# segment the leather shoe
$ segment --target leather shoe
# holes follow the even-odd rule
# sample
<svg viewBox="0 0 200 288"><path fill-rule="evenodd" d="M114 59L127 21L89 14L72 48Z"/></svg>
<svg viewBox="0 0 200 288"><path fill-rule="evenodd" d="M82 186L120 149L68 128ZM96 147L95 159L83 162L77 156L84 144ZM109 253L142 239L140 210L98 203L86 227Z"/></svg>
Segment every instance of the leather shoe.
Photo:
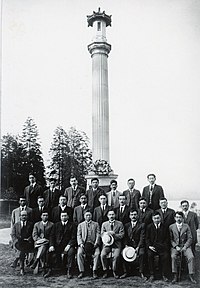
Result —
<svg viewBox="0 0 200 288"><path fill-rule="evenodd" d="M10 267L15 268L17 267L18 262L19 258L17 258L12 262L14 263L11 263Z"/></svg>
<svg viewBox="0 0 200 288"><path fill-rule="evenodd" d="M192 275L189 275L189 278L192 283L195 284L197 283L195 279L194 279Z"/></svg>
<svg viewBox="0 0 200 288"><path fill-rule="evenodd" d="M113 275L115 279L119 279L119 275L117 275L113 270Z"/></svg>
<svg viewBox="0 0 200 288"><path fill-rule="evenodd" d="M31 269L35 269L38 263L39 259L36 259L30 267Z"/></svg>
<svg viewBox="0 0 200 288"><path fill-rule="evenodd" d="M143 273L140 273L140 276L142 280L146 281L147 280L147 276L146 278Z"/></svg>
<svg viewBox="0 0 200 288"><path fill-rule="evenodd" d="M24 269L20 269L20 275L23 276L24 276L25 272L24 274Z"/></svg>
<svg viewBox="0 0 200 288"><path fill-rule="evenodd" d="M175 274L172 281L172 284L176 284L174 283L178 282L177 275Z"/></svg>
<svg viewBox="0 0 200 288"><path fill-rule="evenodd" d="M105 271L103 275L103 277L104 279L108 277L107 271Z"/></svg>
<svg viewBox="0 0 200 288"><path fill-rule="evenodd" d="M154 276L152 274L147 281L150 282L152 282L154 280Z"/></svg>
<svg viewBox="0 0 200 288"><path fill-rule="evenodd" d="M83 272L80 272L77 278L79 279L83 278Z"/></svg>
<svg viewBox="0 0 200 288"><path fill-rule="evenodd" d="M96 271L93 271L93 279L97 279L98 277Z"/></svg>
<svg viewBox="0 0 200 288"><path fill-rule="evenodd" d="M163 275L162 278L164 282L169 282L169 279Z"/></svg>
<svg viewBox="0 0 200 288"><path fill-rule="evenodd" d="M126 278L127 277L127 273L122 274L119 278L122 279Z"/></svg>
<svg viewBox="0 0 200 288"><path fill-rule="evenodd" d="M67 273L67 278L70 279L72 278L72 275L69 270Z"/></svg>
<svg viewBox="0 0 200 288"><path fill-rule="evenodd" d="M44 278L46 278L50 277L51 273L51 269L49 269L45 275L44 273Z"/></svg>

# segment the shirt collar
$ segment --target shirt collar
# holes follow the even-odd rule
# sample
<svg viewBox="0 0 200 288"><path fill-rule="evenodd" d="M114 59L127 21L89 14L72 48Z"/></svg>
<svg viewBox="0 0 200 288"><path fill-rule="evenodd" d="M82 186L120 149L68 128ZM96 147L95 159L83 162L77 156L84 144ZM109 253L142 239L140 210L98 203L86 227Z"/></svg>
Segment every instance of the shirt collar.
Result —
<svg viewBox="0 0 200 288"><path fill-rule="evenodd" d="M44 222L42 220L42 223L45 227L47 225L48 221Z"/></svg>
<svg viewBox="0 0 200 288"><path fill-rule="evenodd" d="M66 206L67 205L63 206L59 205L62 211L65 210Z"/></svg>
<svg viewBox="0 0 200 288"><path fill-rule="evenodd" d="M65 225L69 222L67 221L65 222L61 221L62 223L62 225Z"/></svg>

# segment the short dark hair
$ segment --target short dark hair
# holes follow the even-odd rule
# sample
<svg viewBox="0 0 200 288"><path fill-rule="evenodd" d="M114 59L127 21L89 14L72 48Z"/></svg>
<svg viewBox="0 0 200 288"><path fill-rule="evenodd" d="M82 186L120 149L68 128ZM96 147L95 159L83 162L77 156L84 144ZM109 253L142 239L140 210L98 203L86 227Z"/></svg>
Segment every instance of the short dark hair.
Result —
<svg viewBox="0 0 200 288"><path fill-rule="evenodd" d="M41 214L42 215L44 213L48 213L49 216L49 211L45 209L44 209Z"/></svg>
<svg viewBox="0 0 200 288"><path fill-rule="evenodd" d="M19 196L19 200L18 198L19 202L21 198L22 199L26 200L26 197L23 195Z"/></svg>
<svg viewBox="0 0 200 288"><path fill-rule="evenodd" d="M134 182L136 181L132 178L129 178L127 181L127 182L131 181L135 181Z"/></svg>
<svg viewBox="0 0 200 288"><path fill-rule="evenodd" d="M81 197L84 196L87 198L88 198L86 194L85 193L81 193L79 197L79 201Z"/></svg>
<svg viewBox="0 0 200 288"><path fill-rule="evenodd" d="M140 197L139 200L139 202L143 200L147 202L147 199L144 197Z"/></svg>
<svg viewBox="0 0 200 288"><path fill-rule="evenodd" d="M189 206L189 201L187 200L183 200L179 203L182 205L183 203L187 203Z"/></svg>
<svg viewBox="0 0 200 288"><path fill-rule="evenodd" d="M97 178L92 178L91 180L91 184L93 181L98 181L99 184L99 179Z"/></svg>
<svg viewBox="0 0 200 288"><path fill-rule="evenodd" d="M108 213L107 211L107 216L110 211L111 211L115 213L116 215L116 212L114 208L109 208Z"/></svg>
<svg viewBox="0 0 200 288"><path fill-rule="evenodd" d="M125 199L127 199L126 194L125 196L122 192L120 195L119 193L118 200L119 198L120 197L122 196L125 197Z"/></svg>
<svg viewBox="0 0 200 288"><path fill-rule="evenodd" d="M163 197L162 197L158 200L160 201L164 200L168 201L167 198Z"/></svg>
<svg viewBox="0 0 200 288"><path fill-rule="evenodd" d="M66 195L61 195L60 194L59 199L62 197L63 197L67 199Z"/></svg>
<svg viewBox="0 0 200 288"><path fill-rule="evenodd" d="M105 196L107 199L107 197L106 193L101 192L99 195L99 199L100 197L101 196Z"/></svg>
<svg viewBox="0 0 200 288"><path fill-rule="evenodd" d="M75 178L77 181L77 177L75 175L71 175L70 178L70 180Z"/></svg>
<svg viewBox="0 0 200 288"><path fill-rule="evenodd" d="M129 212L129 214L135 212L137 212L138 215L138 211L136 209L132 208L131 208Z"/></svg>
<svg viewBox="0 0 200 288"><path fill-rule="evenodd" d="M37 197L37 200L42 198L43 200L44 198L44 196L40 195Z"/></svg>
<svg viewBox="0 0 200 288"><path fill-rule="evenodd" d="M184 215L182 211L176 211L175 213L175 217L178 213L178 215L182 216L183 219Z"/></svg>
<svg viewBox="0 0 200 288"><path fill-rule="evenodd" d="M155 211L152 215L152 217L159 215L161 217L160 213L157 211Z"/></svg>
<svg viewBox="0 0 200 288"><path fill-rule="evenodd" d="M147 179L148 178L151 176L154 176L152 177L156 178L156 175L152 173L151 173L147 175Z"/></svg>
<svg viewBox="0 0 200 288"><path fill-rule="evenodd" d="M31 172L27 175L30 176L34 176L36 179L36 173L35 172Z"/></svg>
<svg viewBox="0 0 200 288"><path fill-rule="evenodd" d="M117 181L113 179L113 180L110 181L110 185L112 185L114 182L117 186Z"/></svg>

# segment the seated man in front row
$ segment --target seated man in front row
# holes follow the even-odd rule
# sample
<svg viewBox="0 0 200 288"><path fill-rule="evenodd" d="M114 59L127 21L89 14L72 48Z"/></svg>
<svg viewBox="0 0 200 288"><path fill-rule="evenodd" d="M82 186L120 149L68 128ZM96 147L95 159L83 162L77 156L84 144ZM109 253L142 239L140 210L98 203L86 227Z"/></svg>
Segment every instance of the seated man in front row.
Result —
<svg viewBox="0 0 200 288"><path fill-rule="evenodd" d="M171 245L172 246L171 251L172 268L172 272L174 275L174 279L173 277L172 283L174 283L178 281L177 270L177 256L182 254L186 257L188 265L189 277L192 283L196 283L195 279L193 278L194 270L194 256L191 248L192 242L192 236L190 228L188 224L184 223L184 217L183 212L179 211L175 213L175 223L169 226Z"/></svg>
<svg viewBox="0 0 200 288"><path fill-rule="evenodd" d="M124 228L125 230L124 243L124 247L129 246L134 248L139 262L139 270L140 276L143 280L147 280L143 273L144 269L144 258L145 248L144 244L145 238L145 224L143 223L139 223L138 217L138 213L135 209L131 209L129 214L130 222L125 224ZM131 263L129 262L124 262L124 274L119 278L125 278L127 275Z"/></svg>
<svg viewBox="0 0 200 288"><path fill-rule="evenodd" d="M49 214L48 216L48 211L43 210L41 216L41 221L38 222L34 224L34 226L32 236L35 243L35 248L37 248L37 252L35 261L34 262L31 266L32 269L36 269L34 270L34 274L38 274L39 263L40 259L44 259L44 265L45 263L49 259L45 259L47 255L46 254L47 251L49 247L49 244L50 234L53 227L53 223L49 221L48 222ZM44 277L47 277L48 275L45 270L44 268Z"/></svg>
<svg viewBox="0 0 200 288"><path fill-rule="evenodd" d="M61 212L61 216L60 217L61 221L54 224L53 229L51 230L49 247L50 257L49 263L50 265L50 271L52 270L53 266L53 253L56 257L57 263L62 263L62 259L63 261L63 265L67 266L67 278L70 279L72 278L72 265L74 261L75 254L76 234L76 227L74 223L70 222L69 221L69 217L67 213L68 212ZM47 276L50 276L50 272L49 275ZM66 264L67 261L67 265Z"/></svg>
<svg viewBox="0 0 200 288"><path fill-rule="evenodd" d="M92 213L89 211L85 211L84 215L85 221L83 222L78 225L77 234L77 241L78 245L77 260L78 266L80 273L78 276L79 279L83 277L85 269L85 258L88 256L93 257L93 278L96 279L97 277L97 271L99 263L100 255L100 247L99 249L100 241L100 231L99 224L96 222L92 221Z"/></svg>
<svg viewBox="0 0 200 288"><path fill-rule="evenodd" d="M12 229L11 235L14 247L19 251L20 271L20 273L23 277L24 273L24 264L26 253L34 252L33 251L33 241L32 237L33 223L28 221L27 222L28 215L26 210L20 212L20 221L14 224L13 228Z"/></svg>
<svg viewBox="0 0 200 288"><path fill-rule="evenodd" d="M153 223L152 223L147 226L146 233L146 242L148 257L148 261L150 273L150 278L147 280L150 282L154 280L154 256L158 255L160 259L161 268L162 272L162 277L165 282L169 281L167 277L167 276L169 272L169 249L170 245L168 228L164 226L161 222L161 217L159 213L160 212L155 212L152 216Z"/></svg>
<svg viewBox="0 0 200 288"><path fill-rule="evenodd" d="M115 220L115 213L113 209L112 209L108 212L107 216L109 220L103 223L102 226L101 231L101 235L103 243L103 248L101 252L101 259L104 275L103 273L103 278L106 278L108 275L107 271L108 267L107 266L107 257L110 252L112 255L112 266L113 274L116 279L120 278L117 274L117 265L119 260L122 247L122 243L121 243L124 236L124 228L122 222ZM113 244L109 244L104 243L103 238L105 234L103 233L106 233L112 237L114 238L114 240Z"/></svg>

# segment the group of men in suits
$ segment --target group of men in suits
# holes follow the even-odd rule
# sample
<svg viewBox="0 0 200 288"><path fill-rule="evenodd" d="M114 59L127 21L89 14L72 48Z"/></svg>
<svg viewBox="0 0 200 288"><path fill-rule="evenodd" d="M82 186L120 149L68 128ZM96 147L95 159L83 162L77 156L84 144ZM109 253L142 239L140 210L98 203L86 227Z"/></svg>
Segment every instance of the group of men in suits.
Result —
<svg viewBox="0 0 200 288"><path fill-rule="evenodd" d="M110 190L106 193L99 185L99 181L96 177L91 180L91 188L86 191L78 185L76 177L70 177L70 187L65 189L63 195L56 187L56 179L50 179L50 187L42 193L41 188L36 182L35 177L32 173L29 177L30 185L25 188L24 194L19 201L20 206L12 211L11 223L13 244L19 253L11 266L15 267L20 261L20 273L24 275L24 261L27 254L35 252L31 265L37 275L40 264L44 269L44 277L50 277L53 268L61 263L67 270L67 277L71 279L76 251L79 273L78 278L82 278L84 274L86 261L92 260L93 279L97 279L97 270L101 267L105 279L108 275L109 263L115 278L124 278L130 273L134 263L138 261L139 273L142 279L147 279L144 275L148 270L149 276L148 281L154 281L155 255L160 258L162 276L164 281L168 281L170 257L172 270L174 274L173 282L178 281L176 260L179 255L184 255L187 259L190 280L195 283L193 276L194 272L194 261L195 245L197 241L196 232L198 228L198 218L194 212L189 211L189 203L185 200L181 202L183 212L176 212L168 207L168 203L161 186L156 184L156 177L153 173L146 176L150 184L144 188L142 194L135 187L135 182L132 178L127 181L128 189L123 192L117 191L117 180L110 181ZM120 260L124 261L122 275L119 276L118 266ZM133 252L130 247L134 248L136 259L128 254ZM125 251L122 258L121 251Z"/></svg>

